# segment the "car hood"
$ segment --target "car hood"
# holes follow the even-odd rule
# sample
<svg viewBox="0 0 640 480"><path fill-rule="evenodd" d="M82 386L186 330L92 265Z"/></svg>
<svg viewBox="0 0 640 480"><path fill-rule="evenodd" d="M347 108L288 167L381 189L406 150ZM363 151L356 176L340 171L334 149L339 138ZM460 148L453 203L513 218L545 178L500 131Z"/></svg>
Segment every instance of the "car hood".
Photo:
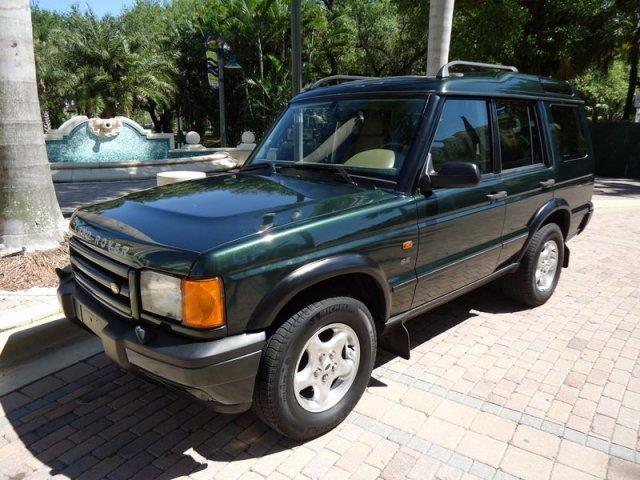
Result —
<svg viewBox="0 0 640 480"><path fill-rule="evenodd" d="M127 263L150 264L148 256L163 254L163 258L171 258L176 261L177 255L167 255L167 251L200 254L246 237L261 235L287 225L306 221L375 203L392 194L381 190L358 187L350 184L274 174L265 176L251 173L226 174L153 188L110 201L79 209L72 219L71 230L85 241L108 251L111 256L125 255L131 257ZM179 263L190 262L194 259L187 255Z"/></svg>

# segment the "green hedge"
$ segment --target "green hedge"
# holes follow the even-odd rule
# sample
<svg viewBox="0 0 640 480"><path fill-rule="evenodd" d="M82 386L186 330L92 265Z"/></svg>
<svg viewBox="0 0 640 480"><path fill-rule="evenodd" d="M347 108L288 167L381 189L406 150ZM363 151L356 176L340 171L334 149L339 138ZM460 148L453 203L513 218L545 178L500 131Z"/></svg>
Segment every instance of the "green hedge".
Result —
<svg viewBox="0 0 640 480"><path fill-rule="evenodd" d="M590 124L590 128L595 158L595 170L597 175L611 177L640 178L640 123L622 122L617 123L599 122Z"/></svg>

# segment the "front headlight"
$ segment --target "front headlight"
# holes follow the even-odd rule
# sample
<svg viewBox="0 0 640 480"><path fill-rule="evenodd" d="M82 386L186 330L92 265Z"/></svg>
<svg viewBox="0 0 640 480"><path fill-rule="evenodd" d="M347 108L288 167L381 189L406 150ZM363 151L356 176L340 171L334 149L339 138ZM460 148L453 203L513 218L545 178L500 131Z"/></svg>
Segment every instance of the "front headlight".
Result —
<svg viewBox="0 0 640 480"><path fill-rule="evenodd" d="M224 292L223 283L220 278L202 279L183 279L147 270L142 270L140 278L141 300L143 310L176 320L189 327L203 329L215 328L225 324Z"/></svg>
<svg viewBox="0 0 640 480"><path fill-rule="evenodd" d="M182 294L181 279L179 278L147 270L142 270L140 277L141 303L142 309L148 312L167 317L175 320L182 321Z"/></svg>

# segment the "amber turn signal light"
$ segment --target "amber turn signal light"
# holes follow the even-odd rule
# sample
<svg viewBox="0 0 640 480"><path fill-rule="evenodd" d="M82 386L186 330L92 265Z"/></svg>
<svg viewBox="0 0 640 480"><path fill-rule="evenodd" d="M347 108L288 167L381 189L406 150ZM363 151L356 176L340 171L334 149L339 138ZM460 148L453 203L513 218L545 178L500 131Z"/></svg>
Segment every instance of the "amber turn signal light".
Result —
<svg viewBox="0 0 640 480"><path fill-rule="evenodd" d="M183 313L182 322L184 326L201 329L207 329L219 327L225 324L224 289L222 279L218 278L201 280L182 279L182 293Z"/></svg>

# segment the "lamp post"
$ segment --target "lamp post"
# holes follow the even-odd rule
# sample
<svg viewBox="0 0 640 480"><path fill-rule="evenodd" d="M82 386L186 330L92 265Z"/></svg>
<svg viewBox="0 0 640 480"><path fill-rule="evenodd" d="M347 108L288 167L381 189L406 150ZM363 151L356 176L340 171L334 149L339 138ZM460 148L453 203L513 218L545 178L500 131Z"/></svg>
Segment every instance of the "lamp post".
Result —
<svg viewBox="0 0 640 480"><path fill-rule="evenodd" d="M225 94L224 71L225 68L230 69L241 69L241 66L233 56L228 64L225 64L225 51L231 51L231 47L221 39L218 40L218 57L219 79L219 100L220 122L220 140L222 148L227 146L226 126L225 103Z"/></svg>
<svg viewBox="0 0 640 480"><path fill-rule="evenodd" d="M302 80L301 75L302 71L301 50L302 46L301 35L301 0L292 0L291 21L292 51L292 92L293 96L297 95L300 91L302 87Z"/></svg>
<svg viewBox="0 0 640 480"><path fill-rule="evenodd" d="M225 52L231 51L231 47L221 38L217 38L215 48L215 58L207 55L207 70L210 76L209 81L212 89L217 89L219 94L219 115L220 141L222 148L227 146L226 126L224 69L241 69L241 66L233 54L228 64L225 63ZM207 40L207 45L211 44L213 39L210 36Z"/></svg>

